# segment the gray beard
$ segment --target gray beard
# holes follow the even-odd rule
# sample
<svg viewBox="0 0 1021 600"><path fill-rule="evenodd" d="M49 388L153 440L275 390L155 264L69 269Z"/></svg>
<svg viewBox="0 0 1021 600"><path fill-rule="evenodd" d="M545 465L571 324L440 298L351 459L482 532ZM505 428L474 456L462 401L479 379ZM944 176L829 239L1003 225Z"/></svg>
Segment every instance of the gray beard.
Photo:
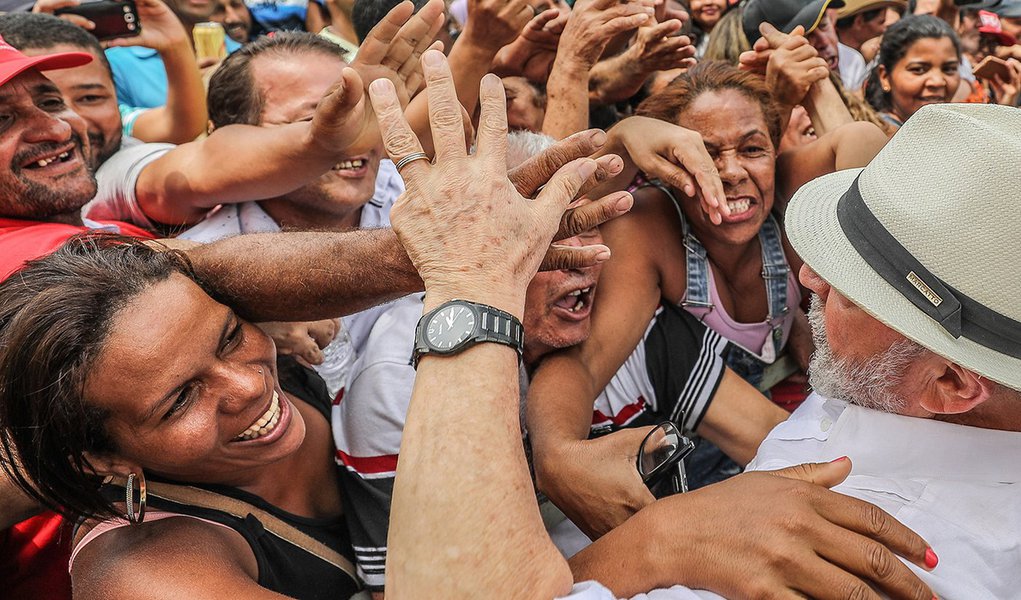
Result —
<svg viewBox="0 0 1021 600"><path fill-rule="evenodd" d="M926 352L925 348L908 339L897 341L885 351L858 365L835 356L827 340L823 303L817 295L813 294L808 316L811 326L815 350L811 358L809 369L809 381L812 388L824 397L844 401L870 409L897 414L907 406L907 400L895 393L894 388L903 380L907 369L913 361Z"/></svg>

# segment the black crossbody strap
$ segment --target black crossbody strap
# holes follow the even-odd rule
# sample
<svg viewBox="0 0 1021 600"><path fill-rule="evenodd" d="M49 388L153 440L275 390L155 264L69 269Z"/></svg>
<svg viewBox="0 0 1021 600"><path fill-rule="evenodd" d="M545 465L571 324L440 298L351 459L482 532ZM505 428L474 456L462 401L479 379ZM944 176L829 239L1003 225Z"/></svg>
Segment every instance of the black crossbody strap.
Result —
<svg viewBox="0 0 1021 600"><path fill-rule="evenodd" d="M343 571L355 581L359 589L363 587L353 564L344 556L312 537L268 512L247 502L196 487L156 482L147 482L147 494L180 504L221 511L241 519L251 515L259 520L265 531L313 555ZM116 476L112 482L117 485L124 485L126 479Z"/></svg>

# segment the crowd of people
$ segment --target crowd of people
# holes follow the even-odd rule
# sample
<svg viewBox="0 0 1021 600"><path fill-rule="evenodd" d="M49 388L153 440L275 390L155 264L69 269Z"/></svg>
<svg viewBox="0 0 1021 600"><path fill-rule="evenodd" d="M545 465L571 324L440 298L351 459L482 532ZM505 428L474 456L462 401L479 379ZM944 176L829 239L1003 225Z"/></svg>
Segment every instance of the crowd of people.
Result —
<svg viewBox="0 0 1021 600"><path fill-rule="evenodd" d="M0 189L0 581L11 598L527 598L688 600L702 598L1017 598L1021 581L1021 349L1021 222L1013 213L1021 148L1021 0L133 0L139 26L126 35L103 36L81 0L0 1ZM211 30L222 35L223 57L203 56L196 41Z"/></svg>

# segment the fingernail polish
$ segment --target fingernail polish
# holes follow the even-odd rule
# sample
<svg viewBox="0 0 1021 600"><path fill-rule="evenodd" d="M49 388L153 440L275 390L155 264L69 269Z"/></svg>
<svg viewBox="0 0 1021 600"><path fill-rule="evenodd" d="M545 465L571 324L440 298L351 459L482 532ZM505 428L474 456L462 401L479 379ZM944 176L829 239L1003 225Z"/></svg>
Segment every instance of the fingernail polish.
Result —
<svg viewBox="0 0 1021 600"><path fill-rule="evenodd" d="M829 462L833 463L836 463L848 460L848 456L842 456L840 457L835 459Z"/></svg>
<svg viewBox="0 0 1021 600"><path fill-rule="evenodd" d="M931 548L927 548L925 554L925 564L928 569L932 570L937 566L939 561L938 557L935 553Z"/></svg>

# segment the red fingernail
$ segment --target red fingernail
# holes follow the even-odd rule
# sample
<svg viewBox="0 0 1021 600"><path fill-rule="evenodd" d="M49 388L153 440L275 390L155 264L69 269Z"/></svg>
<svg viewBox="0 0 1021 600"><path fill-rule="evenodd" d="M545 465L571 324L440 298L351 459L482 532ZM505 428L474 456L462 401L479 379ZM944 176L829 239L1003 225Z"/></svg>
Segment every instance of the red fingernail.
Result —
<svg viewBox="0 0 1021 600"><path fill-rule="evenodd" d="M830 461L831 463L835 463L844 461L848 460L848 457L847 456L843 456Z"/></svg>
<svg viewBox="0 0 1021 600"><path fill-rule="evenodd" d="M925 554L925 564L927 568L931 570L935 568L938 564L939 560L936 554L931 548L927 548Z"/></svg>

